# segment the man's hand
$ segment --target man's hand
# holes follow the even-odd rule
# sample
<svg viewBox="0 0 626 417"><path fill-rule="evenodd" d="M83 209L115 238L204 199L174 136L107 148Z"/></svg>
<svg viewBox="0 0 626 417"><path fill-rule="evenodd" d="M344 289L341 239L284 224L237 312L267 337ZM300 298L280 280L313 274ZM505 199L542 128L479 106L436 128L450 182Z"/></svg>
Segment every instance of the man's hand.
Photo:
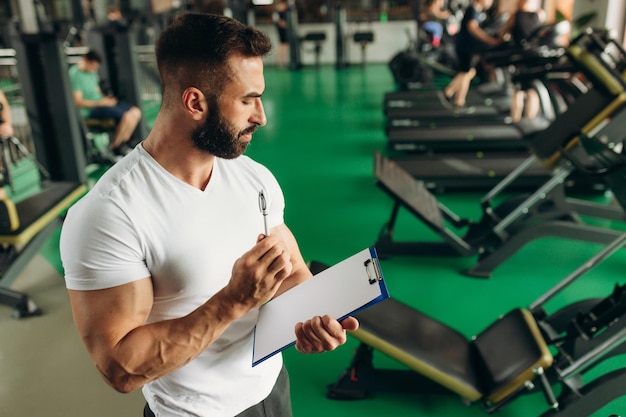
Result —
<svg viewBox="0 0 626 417"><path fill-rule="evenodd" d="M112 107L116 105L118 101L117 98L113 97L103 97L100 101L100 106L103 107Z"/></svg>
<svg viewBox="0 0 626 417"><path fill-rule="evenodd" d="M326 315L322 317L317 316L303 323L297 323L295 328L296 340L296 349L302 353L319 353L333 350L339 346L344 344L347 340L346 331L353 331L358 329L359 324L356 318L349 317L340 322Z"/></svg>
<svg viewBox="0 0 626 417"><path fill-rule="evenodd" d="M243 308L245 313L263 304L272 299L285 279L291 275L293 268L289 253L280 237L274 234L265 237L261 234L256 245L235 262L229 284L223 289L224 293L234 304L238 304Z"/></svg>
<svg viewBox="0 0 626 417"><path fill-rule="evenodd" d="M487 43L491 46L495 46L499 45L502 41L503 40L498 37L494 37L490 36Z"/></svg>

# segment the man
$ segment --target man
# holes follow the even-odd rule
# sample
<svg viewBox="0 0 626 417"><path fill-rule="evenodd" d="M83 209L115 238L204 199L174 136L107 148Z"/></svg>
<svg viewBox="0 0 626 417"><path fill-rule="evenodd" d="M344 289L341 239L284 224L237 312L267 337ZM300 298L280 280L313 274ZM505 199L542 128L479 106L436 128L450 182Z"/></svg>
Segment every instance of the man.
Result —
<svg viewBox="0 0 626 417"><path fill-rule="evenodd" d="M101 57L95 50L89 50L76 65L69 68L69 76L72 87L75 105L79 108L83 117L93 119L115 119L116 127L110 147L115 154L126 154L129 148L128 143L142 116L140 109L127 103L119 101L113 97L104 96L100 88L100 80L97 72L101 63Z"/></svg>
<svg viewBox="0 0 626 417"><path fill-rule="evenodd" d="M155 49L163 88L163 104L148 138L108 171L85 197L69 211L61 235L61 251L74 319L92 359L106 381L117 390L125 393L142 387L147 403L144 416L291 416L287 374L279 354L252 368L252 339L259 306L311 277L292 233L283 222L284 199L278 183L268 169L243 155L257 127L267 124L261 98L264 88L263 57L269 53L272 44L266 34L224 16L187 13L179 16L160 36ZM325 315L298 324L295 329L296 349L305 354L332 350L346 341L345 331L357 329L358 323L352 316L341 323ZM265 237L263 216L259 213L258 197L262 190L266 199L270 234Z"/></svg>

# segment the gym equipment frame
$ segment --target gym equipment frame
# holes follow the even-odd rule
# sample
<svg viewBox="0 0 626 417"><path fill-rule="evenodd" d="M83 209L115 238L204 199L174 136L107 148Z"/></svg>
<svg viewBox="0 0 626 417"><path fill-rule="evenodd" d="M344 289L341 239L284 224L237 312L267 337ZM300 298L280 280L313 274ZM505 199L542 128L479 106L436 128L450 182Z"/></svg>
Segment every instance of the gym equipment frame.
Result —
<svg viewBox="0 0 626 417"><path fill-rule="evenodd" d="M10 199L0 200L0 244L2 248L0 252L0 304L5 304L14 308L13 317L18 318L40 315L41 311L28 295L9 288L19 274L54 231L60 227L62 222L61 214L86 191L86 185L72 182L45 182L42 191L15 204Z"/></svg>
<svg viewBox="0 0 626 417"><path fill-rule="evenodd" d="M396 391L426 394L452 394L460 396L469 405L480 401L487 412L495 412L524 393L542 391L547 403L547 409L540 417L586 417L613 400L625 395L626 367L611 370L585 383L583 377L609 358L626 353L626 285L617 285L607 298L582 300L566 306L550 315L544 308L545 303L624 245L626 238L624 233L526 308L513 309L470 340L454 329L394 299L389 299L356 315L361 327L351 334L361 342L349 367L327 391L327 397L335 399L361 399L383 391ZM410 370L375 369L373 365L374 348L408 366ZM561 386L560 395L555 394L555 386Z"/></svg>
<svg viewBox="0 0 626 417"><path fill-rule="evenodd" d="M621 54L611 62L607 62L609 45L590 31L573 41L567 53L576 60L594 86L572 104L562 116L558 118L529 144L532 155L506 177L481 199L482 218L477 222L459 217L435 198L422 181L417 180L392 161L376 152L375 159L375 171L378 186L390 195L395 201L390 218L383 228L375 245L381 258L393 255L462 256L478 256L477 264L465 272L470 276L489 277L493 270L528 242L541 237L550 236L607 244L616 238L621 232L584 223L581 216L587 216L626 222L626 215L623 208L565 197L564 183L573 171L577 171L605 179L610 177L619 179L608 182L608 186L623 184L622 157L612 150L612 145L624 140L622 126L626 125L626 84L621 73L626 65L626 52L617 44L614 48ZM442 238L444 242L394 242L393 235L396 218L402 205ZM514 197L497 206L492 203L516 178L540 161L553 172L551 178L529 195ZM601 148L588 145L593 142L602 143ZM468 228L462 236L457 230ZM456 230L449 229L448 224L453 226ZM611 167L604 166L609 160ZM619 187L612 192L619 193Z"/></svg>

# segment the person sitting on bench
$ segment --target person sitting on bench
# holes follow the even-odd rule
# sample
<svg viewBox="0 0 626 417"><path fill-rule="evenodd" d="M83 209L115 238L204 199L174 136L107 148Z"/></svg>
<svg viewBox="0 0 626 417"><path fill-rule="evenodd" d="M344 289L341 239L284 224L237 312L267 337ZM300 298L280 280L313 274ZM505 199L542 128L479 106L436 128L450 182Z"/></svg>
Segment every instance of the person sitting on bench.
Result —
<svg viewBox="0 0 626 417"><path fill-rule="evenodd" d="M69 74L75 104L80 110L82 116L86 119L96 119L100 120L113 119L116 125L113 137L109 146L114 153L121 155L127 154L129 147L128 143L142 116L141 110L137 107L121 101L114 97L105 96L100 87L100 80L97 72L102 60L100 54L94 50L89 50L76 65L70 67Z"/></svg>

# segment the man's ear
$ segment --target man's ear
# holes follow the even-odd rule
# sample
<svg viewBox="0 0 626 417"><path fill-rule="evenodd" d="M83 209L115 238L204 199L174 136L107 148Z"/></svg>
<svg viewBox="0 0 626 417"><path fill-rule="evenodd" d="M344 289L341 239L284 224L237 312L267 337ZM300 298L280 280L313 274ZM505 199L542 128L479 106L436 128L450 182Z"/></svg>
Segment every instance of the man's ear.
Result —
<svg viewBox="0 0 626 417"><path fill-rule="evenodd" d="M209 105L207 100L205 96L202 91L197 88L193 87L189 87L183 91L182 98L183 106L185 110L193 120L199 121L203 119L209 111Z"/></svg>

